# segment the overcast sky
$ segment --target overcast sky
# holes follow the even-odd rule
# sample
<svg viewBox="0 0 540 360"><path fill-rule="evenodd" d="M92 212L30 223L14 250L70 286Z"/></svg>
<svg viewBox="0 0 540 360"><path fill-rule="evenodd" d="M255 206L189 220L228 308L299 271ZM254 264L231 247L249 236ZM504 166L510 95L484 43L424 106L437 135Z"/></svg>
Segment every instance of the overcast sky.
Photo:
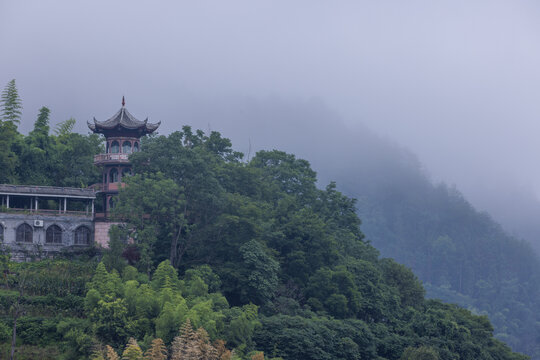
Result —
<svg viewBox="0 0 540 360"><path fill-rule="evenodd" d="M186 123L205 129L219 130L230 136L235 133L234 117L243 118L256 103L303 103L333 114L331 118L353 128L360 123L412 150L435 179L457 185L480 209L507 204L513 192L523 194L540 193L540 2L512 0L386 1L277 1L62 1L0 0L0 87L15 77L24 105L22 131L30 130L40 106L46 105L52 110L53 123L74 116L78 121L77 130L86 132L85 122L93 117L104 120L118 110L123 94L132 115L162 122L161 133L168 133ZM243 130L247 139L236 146L244 150L248 141L255 147L271 144L274 139L257 140L262 135Z"/></svg>

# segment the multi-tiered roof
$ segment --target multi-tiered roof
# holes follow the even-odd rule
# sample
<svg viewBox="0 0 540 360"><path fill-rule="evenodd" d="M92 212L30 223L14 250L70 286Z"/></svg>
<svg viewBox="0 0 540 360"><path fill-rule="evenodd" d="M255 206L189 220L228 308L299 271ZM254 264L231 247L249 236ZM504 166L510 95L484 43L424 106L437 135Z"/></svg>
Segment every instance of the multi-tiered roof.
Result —
<svg viewBox="0 0 540 360"><path fill-rule="evenodd" d="M103 121L99 121L93 118L93 123L87 122L89 128L95 133L101 133L107 136L107 135L111 134L123 136L131 136L140 137L153 132L160 126L161 122L155 123L148 123L148 118L143 121L137 119L131 114L128 111L125 107L125 102L123 98L122 103L122 108L114 115L110 119Z"/></svg>

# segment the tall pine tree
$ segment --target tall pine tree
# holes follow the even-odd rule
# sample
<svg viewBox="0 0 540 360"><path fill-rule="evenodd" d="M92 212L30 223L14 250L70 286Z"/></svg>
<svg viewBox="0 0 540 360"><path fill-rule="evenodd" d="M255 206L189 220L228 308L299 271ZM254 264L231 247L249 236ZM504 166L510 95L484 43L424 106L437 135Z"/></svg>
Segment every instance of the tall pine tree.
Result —
<svg viewBox="0 0 540 360"><path fill-rule="evenodd" d="M16 86L15 79L12 79L7 85L2 93L0 101L1 107L1 121L9 121L15 124L19 124L21 119L22 111L22 102L18 94Z"/></svg>

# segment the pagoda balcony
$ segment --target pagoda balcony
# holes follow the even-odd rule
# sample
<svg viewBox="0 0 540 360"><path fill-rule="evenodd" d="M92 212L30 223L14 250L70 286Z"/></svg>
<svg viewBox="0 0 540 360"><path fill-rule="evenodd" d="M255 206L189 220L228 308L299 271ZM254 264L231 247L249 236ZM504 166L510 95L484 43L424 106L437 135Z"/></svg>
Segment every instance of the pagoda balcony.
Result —
<svg viewBox="0 0 540 360"><path fill-rule="evenodd" d="M94 164L97 165L110 164L125 163L125 164L129 163L129 154L123 153L105 153L107 154L102 154L94 155Z"/></svg>
<svg viewBox="0 0 540 360"><path fill-rule="evenodd" d="M114 183L104 183L94 184L90 186L96 193L105 192L111 192L109 191L116 192L120 190L120 189L125 187L125 183L123 182L118 182Z"/></svg>

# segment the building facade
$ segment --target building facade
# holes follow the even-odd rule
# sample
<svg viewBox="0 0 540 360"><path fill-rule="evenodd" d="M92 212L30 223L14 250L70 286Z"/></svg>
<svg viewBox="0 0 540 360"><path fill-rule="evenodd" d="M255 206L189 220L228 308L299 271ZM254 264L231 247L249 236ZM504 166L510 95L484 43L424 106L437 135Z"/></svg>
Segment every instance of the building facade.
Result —
<svg viewBox="0 0 540 360"><path fill-rule="evenodd" d="M19 261L29 261L33 259L47 257L63 251L77 251L93 246L108 247L108 233L111 226L120 222L111 218L111 211L120 188L125 185L121 180L131 174L131 165L128 158L131 153L139 151L141 137L154 132L161 123L151 124L147 120L141 121L132 116L125 107L125 102L122 98L122 108L111 118L102 122L95 120L87 125L93 132L105 135L105 154L94 155L94 165L102 169L102 182L87 188L68 188L56 187L0 184L0 247L10 252L13 259ZM95 211L96 200L102 204L100 213Z"/></svg>
<svg viewBox="0 0 540 360"><path fill-rule="evenodd" d="M91 189L17 185L0 185L0 243L3 249L9 251L15 260L24 261L37 257L46 257L61 251L73 251L88 247L93 245L94 224L94 202L97 194Z"/></svg>

